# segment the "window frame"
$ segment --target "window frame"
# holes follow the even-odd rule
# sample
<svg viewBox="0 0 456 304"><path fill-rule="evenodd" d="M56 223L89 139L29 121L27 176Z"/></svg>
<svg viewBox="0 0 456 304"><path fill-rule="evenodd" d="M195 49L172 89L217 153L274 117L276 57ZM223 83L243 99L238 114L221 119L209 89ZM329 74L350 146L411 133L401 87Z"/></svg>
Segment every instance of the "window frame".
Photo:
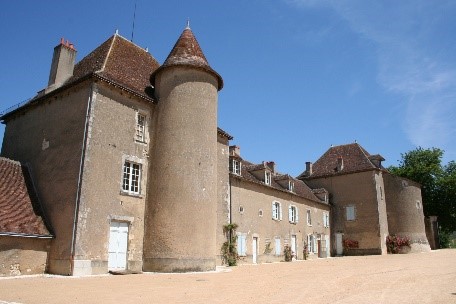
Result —
<svg viewBox="0 0 456 304"><path fill-rule="evenodd" d="M309 209L307 209L306 212L307 225L309 226L313 226L312 225L311 210Z"/></svg>
<svg viewBox="0 0 456 304"><path fill-rule="evenodd" d="M232 159L232 173L233 173L240 176L241 174L242 166L241 168L242 164L241 161L234 159Z"/></svg>
<svg viewBox="0 0 456 304"><path fill-rule="evenodd" d="M294 182L292 181L288 181L288 189L290 192L294 192Z"/></svg>
<svg viewBox="0 0 456 304"><path fill-rule="evenodd" d="M141 194L142 167L143 164L126 159L125 159L122 166L122 178L121 187L122 193L137 196ZM137 174L133 173L137 170Z"/></svg>
<svg viewBox="0 0 456 304"><path fill-rule="evenodd" d="M146 122L147 116L139 112L136 112L136 116L135 135L135 140L136 142L145 143L146 141ZM141 121L142 123L142 124L140 123Z"/></svg>
<svg viewBox="0 0 456 304"><path fill-rule="evenodd" d="M282 207L280 202L278 201L273 201L272 204L272 219L278 221L282 220Z"/></svg>
<svg viewBox="0 0 456 304"><path fill-rule="evenodd" d="M346 217L346 221L355 221L356 219L356 207L353 205L349 205L345 207L346 211L345 213ZM352 212L350 211L348 210L352 210Z"/></svg>
<svg viewBox="0 0 456 304"><path fill-rule="evenodd" d="M329 213L327 212L323 212L323 224L324 228L328 228L330 227L329 218Z"/></svg>
<svg viewBox="0 0 456 304"><path fill-rule="evenodd" d="M299 220L298 209L295 205L290 205L289 208L289 222L293 224L294 224L298 223Z"/></svg>
<svg viewBox="0 0 456 304"><path fill-rule="evenodd" d="M267 171L265 171L265 179L264 181L266 185L271 185L272 177L271 172Z"/></svg>
<svg viewBox="0 0 456 304"><path fill-rule="evenodd" d="M237 237L236 244L238 256L242 256L243 257L247 256L247 234L245 233L238 233L240 232L236 233Z"/></svg>

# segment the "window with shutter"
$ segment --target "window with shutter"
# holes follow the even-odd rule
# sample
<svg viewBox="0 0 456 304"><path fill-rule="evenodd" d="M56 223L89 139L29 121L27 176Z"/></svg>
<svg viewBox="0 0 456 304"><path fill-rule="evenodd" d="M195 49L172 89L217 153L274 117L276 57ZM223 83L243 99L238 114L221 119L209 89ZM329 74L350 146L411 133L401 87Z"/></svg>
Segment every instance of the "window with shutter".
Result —
<svg viewBox="0 0 456 304"><path fill-rule="evenodd" d="M346 209L346 220L349 221L354 221L356 219L355 206L351 205L352 206L347 206Z"/></svg>

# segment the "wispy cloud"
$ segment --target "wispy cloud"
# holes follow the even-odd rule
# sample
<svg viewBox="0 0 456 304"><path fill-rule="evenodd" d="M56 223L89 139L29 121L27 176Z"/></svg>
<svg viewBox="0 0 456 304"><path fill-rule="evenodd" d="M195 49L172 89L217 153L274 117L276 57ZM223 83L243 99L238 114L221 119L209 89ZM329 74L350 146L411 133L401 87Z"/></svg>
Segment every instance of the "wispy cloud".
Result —
<svg viewBox="0 0 456 304"><path fill-rule="evenodd" d="M432 48L432 42L442 29L438 27L440 18L453 18L453 14L448 13L448 9L456 12L456 6L454 2L413 1L387 2L377 3L369 1L357 0L350 1L316 0L283 0L288 4L302 8L309 8L332 9L343 19L347 22L352 30L373 42L377 49L378 65L377 81L388 91L400 95L406 103L402 126L409 139L414 145L427 147L434 146L454 150L456 145L456 63L441 58L436 50Z"/></svg>

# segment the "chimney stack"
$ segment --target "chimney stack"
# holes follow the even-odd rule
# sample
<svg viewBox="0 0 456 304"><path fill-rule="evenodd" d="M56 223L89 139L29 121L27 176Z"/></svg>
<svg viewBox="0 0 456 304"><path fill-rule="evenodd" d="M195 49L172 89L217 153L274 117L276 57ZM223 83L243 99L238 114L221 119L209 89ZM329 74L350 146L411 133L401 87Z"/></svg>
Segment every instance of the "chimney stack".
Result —
<svg viewBox="0 0 456 304"><path fill-rule="evenodd" d="M236 156L240 157L240 147L235 145L229 147L229 155L232 156Z"/></svg>
<svg viewBox="0 0 456 304"><path fill-rule="evenodd" d="M267 162L265 162L265 165L270 168L273 173L275 173L275 162L271 161Z"/></svg>
<svg viewBox="0 0 456 304"><path fill-rule="evenodd" d="M306 165L305 170L305 175L308 176L312 175L313 167L313 163L311 162L306 162L305 165Z"/></svg>
<svg viewBox="0 0 456 304"><path fill-rule="evenodd" d="M48 85L46 89L46 93L55 89L59 87L67 80L73 75L74 65L75 65L76 51L73 44L68 41L65 42L64 38L61 38L60 43L54 49L53 57L51 67Z"/></svg>

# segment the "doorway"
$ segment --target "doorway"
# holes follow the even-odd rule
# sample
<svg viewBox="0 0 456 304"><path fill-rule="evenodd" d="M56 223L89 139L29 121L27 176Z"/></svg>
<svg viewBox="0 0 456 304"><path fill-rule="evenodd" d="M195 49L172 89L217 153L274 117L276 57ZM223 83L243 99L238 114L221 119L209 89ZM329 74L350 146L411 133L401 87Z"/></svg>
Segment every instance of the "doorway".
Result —
<svg viewBox="0 0 456 304"><path fill-rule="evenodd" d="M298 255L297 252L297 242L296 235L292 235L291 238L291 243L292 259L295 260L296 260Z"/></svg>
<svg viewBox="0 0 456 304"><path fill-rule="evenodd" d="M252 242L252 260L253 264L255 264L257 263L258 249L258 237L253 237Z"/></svg>
<svg viewBox="0 0 456 304"><path fill-rule="evenodd" d="M343 255L343 234L341 233L337 233L335 234L336 240L336 255L339 256Z"/></svg>
<svg viewBox="0 0 456 304"><path fill-rule="evenodd" d="M125 270L127 267L127 258L128 236L129 226L127 222L112 221L110 224L109 249L108 250L108 270Z"/></svg>

